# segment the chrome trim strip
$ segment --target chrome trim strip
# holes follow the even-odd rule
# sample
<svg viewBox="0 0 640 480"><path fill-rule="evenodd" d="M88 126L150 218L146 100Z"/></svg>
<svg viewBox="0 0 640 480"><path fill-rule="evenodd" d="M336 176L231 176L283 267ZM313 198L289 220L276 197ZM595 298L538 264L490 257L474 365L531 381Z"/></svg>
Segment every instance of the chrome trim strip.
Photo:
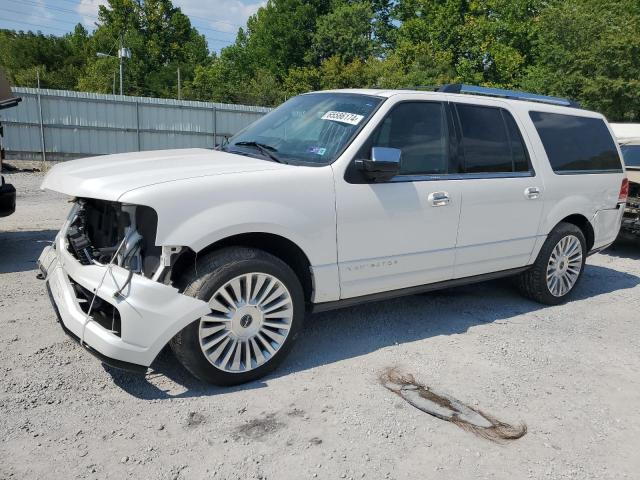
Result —
<svg viewBox="0 0 640 480"><path fill-rule="evenodd" d="M505 172L483 173L446 174L436 175L399 175L391 179L388 183L392 183L418 181L434 181L457 180L487 179L504 178L516 178L535 177L534 172L530 171L525 172Z"/></svg>
<svg viewBox="0 0 640 480"><path fill-rule="evenodd" d="M606 169L604 170L573 170L559 171L553 170L554 174L559 175L573 175L596 174L619 174L625 172L621 169Z"/></svg>

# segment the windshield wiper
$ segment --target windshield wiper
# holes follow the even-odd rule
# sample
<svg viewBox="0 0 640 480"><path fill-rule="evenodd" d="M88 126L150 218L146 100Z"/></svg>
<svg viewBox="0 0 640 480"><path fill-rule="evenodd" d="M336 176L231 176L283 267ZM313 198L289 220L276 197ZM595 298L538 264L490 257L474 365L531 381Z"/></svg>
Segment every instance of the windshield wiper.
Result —
<svg viewBox="0 0 640 480"><path fill-rule="evenodd" d="M240 141L231 145L254 147L258 149L263 155L268 157L272 160L276 162L286 164L287 162L282 159L277 155L276 156L277 149L269 145L268 145L253 141Z"/></svg>

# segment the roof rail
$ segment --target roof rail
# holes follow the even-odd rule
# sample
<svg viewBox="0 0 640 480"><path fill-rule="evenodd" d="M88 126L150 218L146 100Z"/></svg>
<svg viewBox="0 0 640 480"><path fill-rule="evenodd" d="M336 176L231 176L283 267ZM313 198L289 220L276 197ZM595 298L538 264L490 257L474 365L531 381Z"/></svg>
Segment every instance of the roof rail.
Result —
<svg viewBox="0 0 640 480"><path fill-rule="evenodd" d="M440 87L437 91L447 93L463 93L488 96L509 99L529 101L576 108L580 108L579 104L572 100L560 97L548 96L527 92L494 88L490 87L484 87L462 84L447 84Z"/></svg>
<svg viewBox="0 0 640 480"><path fill-rule="evenodd" d="M437 92L441 88L443 88L439 85L413 85L409 86L405 86L397 87L399 89L413 90L430 91Z"/></svg>

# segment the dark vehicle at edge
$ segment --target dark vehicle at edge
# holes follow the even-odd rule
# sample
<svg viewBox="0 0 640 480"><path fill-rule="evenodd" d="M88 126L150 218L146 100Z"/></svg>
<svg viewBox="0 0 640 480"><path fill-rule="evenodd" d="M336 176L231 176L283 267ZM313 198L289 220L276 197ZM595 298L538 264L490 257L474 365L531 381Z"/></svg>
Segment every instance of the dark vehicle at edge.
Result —
<svg viewBox="0 0 640 480"><path fill-rule="evenodd" d="M15 212L16 204L16 191L13 185L6 183L4 177L0 176L0 217L5 217L10 215ZM21 101L21 97L15 97L12 92L8 81L4 73L0 70L0 110L13 107L17 105ZM3 134L3 128L0 120L0 172L2 167L2 161L4 160L5 150L2 142Z"/></svg>

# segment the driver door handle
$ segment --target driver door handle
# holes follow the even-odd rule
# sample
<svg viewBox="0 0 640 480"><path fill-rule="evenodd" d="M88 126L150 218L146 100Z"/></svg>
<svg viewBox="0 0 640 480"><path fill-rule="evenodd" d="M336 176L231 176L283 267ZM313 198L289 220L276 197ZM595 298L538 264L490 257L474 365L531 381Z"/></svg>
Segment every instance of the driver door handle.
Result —
<svg viewBox="0 0 640 480"><path fill-rule="evenodd" d="M450 198L447 192L442 191L440 192L434 192L428 195L428 200L432 206L436 207L445 206L450 203Z"/></svg>

